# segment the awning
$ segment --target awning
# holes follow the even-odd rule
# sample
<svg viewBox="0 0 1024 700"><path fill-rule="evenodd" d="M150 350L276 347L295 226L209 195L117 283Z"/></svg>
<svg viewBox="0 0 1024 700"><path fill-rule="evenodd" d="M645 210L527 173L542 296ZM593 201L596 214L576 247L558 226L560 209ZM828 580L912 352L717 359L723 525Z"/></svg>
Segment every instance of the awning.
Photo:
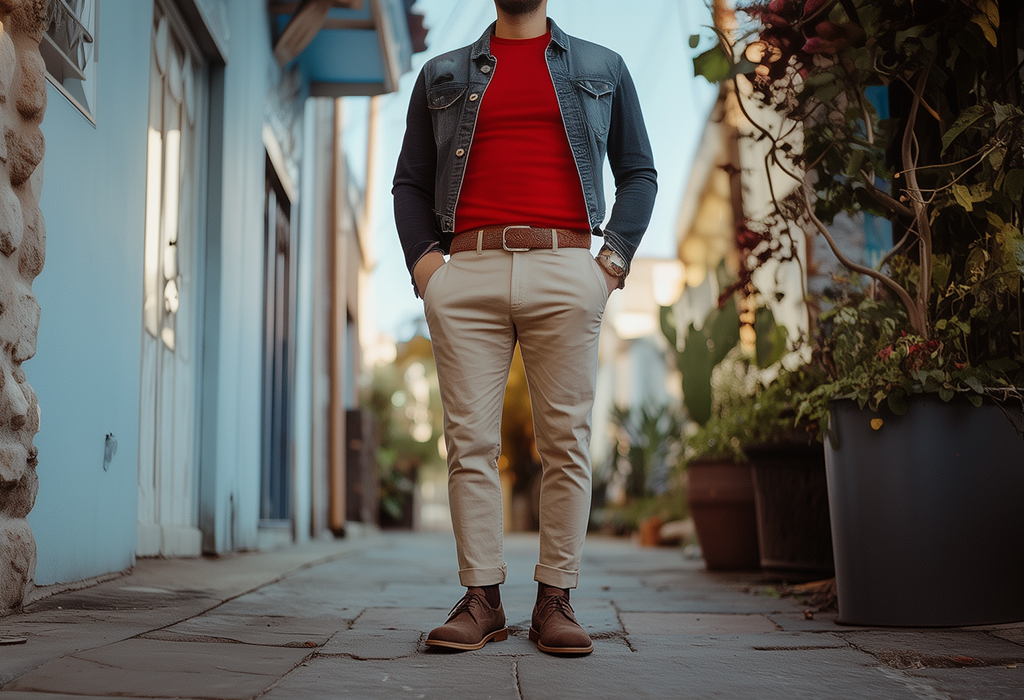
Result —
<svg viewBox="0 0 1024 700"><path fill-rule="evenodd" d="M334 97L353 95L374 95L397 91L400 76L411 69L411 54L425 49L422 16L411 13L412 0L298 0L289 2L271 1L268 5L274 31L274 54L281 66L296 63L310 81L311 96Z"/></svg>

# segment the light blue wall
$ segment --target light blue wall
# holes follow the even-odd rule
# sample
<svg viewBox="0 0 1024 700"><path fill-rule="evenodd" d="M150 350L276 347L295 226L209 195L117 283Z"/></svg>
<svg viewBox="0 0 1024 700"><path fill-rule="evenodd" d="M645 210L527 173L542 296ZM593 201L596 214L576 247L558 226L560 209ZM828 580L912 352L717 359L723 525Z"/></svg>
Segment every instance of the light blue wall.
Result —
<svg viewBox="0 0 1024 700"><path fill-rule="evenodd" d="M278 72L271 52L268 15L247 2L231 2L228 7L230 45L223 75L223 116L216 116L224 135L215 157L222 161L219 190L211 195L212 212L207 262L212 272L207 278L206 364L202 431L201 518L205 551L216 552L256 548L258 535L262 413L265 157L262 135L267 94ZM219 175L211 172L211 182Z"/></svg>
<svg viewBox="0 0 1024 700"><path fill-rule="evenodd" d="M35 442L39 449L39 494L28 519L38 544L37 585L71 581L131 567L136 546L139 394L149 60L152 0L103 0L100 19L102 45L97 70L96 126L91 125L61 93L50 85L43 129L47 146L41 204L47 228L46 264L33 286L42 309L37 355L23 366L40 400L42 423ZM119 448L107 472L102 469L105 434L114 432Z"/></svg>

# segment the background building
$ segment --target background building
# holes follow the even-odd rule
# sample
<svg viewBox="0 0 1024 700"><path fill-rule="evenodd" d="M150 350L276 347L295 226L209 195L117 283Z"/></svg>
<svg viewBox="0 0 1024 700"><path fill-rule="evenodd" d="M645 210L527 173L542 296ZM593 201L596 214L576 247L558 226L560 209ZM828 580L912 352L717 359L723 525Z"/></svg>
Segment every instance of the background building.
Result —
<svg viewBox="0 0 1024 700"><path fill-rule="evenodd" d="M357 407L359 284L371 257L363 221L363 191L350 182L342 135L344 121L339 96L393 91L413 52L409 18L422 45L422 28L405 0L320 0L266 3L243 0L42 0L24 3L51 12L39 48L46 67L45 157L36 174L48 239L46 264L33 286L42 312L35 357L23 367L44 415L37 435L39 492L27 519L38 551L34 583L43 587L123 571L139 556L191 556L267 546L345 531L346 524L346 411Z"/></svg>

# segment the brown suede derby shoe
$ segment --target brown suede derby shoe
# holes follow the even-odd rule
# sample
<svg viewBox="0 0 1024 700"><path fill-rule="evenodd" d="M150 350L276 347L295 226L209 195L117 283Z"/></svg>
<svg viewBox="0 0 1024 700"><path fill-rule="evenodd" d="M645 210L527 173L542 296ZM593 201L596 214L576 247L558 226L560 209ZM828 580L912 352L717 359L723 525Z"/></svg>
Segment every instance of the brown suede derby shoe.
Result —
<svg viewBox="0 0 1024 700"><path fill-rule="evenodd" d="M482 590L478 588L469 588L466 594L453 608L445 624L432 630L426 641L426 645L464 651L480 649L488 642L506 640L508 636L505 617L501 603L495 608L489 605Z"/></svg>
<svg viewBox="0 0 1024 700"><path fill-rule="evenodd" d="M563 655L579 655L588 654L593 651L593 645L589 636L576 621L573 610L569 602L567 592L550 588L538 600L533 611L529 639L536 642L539 650L550 654Z"/></svg>

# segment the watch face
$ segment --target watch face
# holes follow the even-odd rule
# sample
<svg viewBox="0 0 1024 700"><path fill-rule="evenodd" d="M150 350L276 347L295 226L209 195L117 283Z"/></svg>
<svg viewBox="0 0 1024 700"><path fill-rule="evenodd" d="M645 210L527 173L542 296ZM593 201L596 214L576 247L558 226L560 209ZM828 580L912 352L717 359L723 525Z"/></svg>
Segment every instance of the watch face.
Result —
<svg viewBox="0 0 1024 700"><path fill-rule="evenodd" d="M617 254L605 252L598 256L598 260L607 271L614 276L622 277L624 275L625 271L624 267L617 262L614 258L618 258L621 260Z"/></svg>

